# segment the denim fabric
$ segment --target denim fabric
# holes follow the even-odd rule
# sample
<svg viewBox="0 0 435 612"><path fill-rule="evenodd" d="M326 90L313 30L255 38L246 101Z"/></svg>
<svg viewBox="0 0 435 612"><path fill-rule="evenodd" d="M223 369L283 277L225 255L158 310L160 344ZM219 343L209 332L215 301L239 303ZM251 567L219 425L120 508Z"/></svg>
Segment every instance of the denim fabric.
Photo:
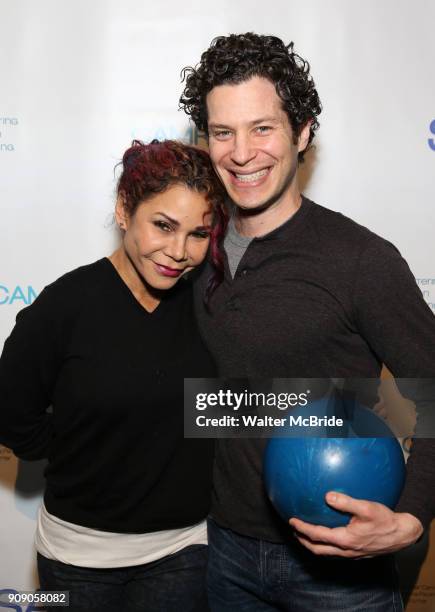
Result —
<svg viewBox="0 0 435 612"><path fill-rule="evenodd" d="M41 590L61 590L70 592L70 607L50 607L49 611L81 612L207 612L208 608L205 584L205 576L207 560L207 545L194 545L156 561L142 565L123 568L97 569L78 567L47 559L38 553L38 568Z"/></svg>
<svg viewBox="0 0 435 612"><path fill-rule="evenodd" d="M295 540L288 544L277 544L242 536L230 530L219 527L214 521L209 520L209 561L207 578L210 610L214 612L263 612L275 610L297 612L364 612L398 612L403 610L393 559L391 555L362 560L355 560L316 556L304 548Z"/></svg>

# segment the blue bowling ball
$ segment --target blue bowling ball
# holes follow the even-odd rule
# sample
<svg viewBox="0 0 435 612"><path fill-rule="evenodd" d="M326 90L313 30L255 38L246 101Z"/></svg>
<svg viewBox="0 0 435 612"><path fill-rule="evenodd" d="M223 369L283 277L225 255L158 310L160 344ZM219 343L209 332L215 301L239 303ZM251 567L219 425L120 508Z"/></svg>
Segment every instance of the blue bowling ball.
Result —
<svg viewBox="0 0 435 612"><path fill-rule="evenodd" d="M270 439L265 450L263 468L264 481L269 498L282 518L286 521L293 516L310 523L333 527L346 525L351 517L328 506L324 495L329 491L342 492L355 498L378 502L394 509L399 499L405 481L405 463L400 445L384 422L368 408L354 404L351 409L352 419L336 434L348 437L330 437L336 429L332 427L288 427L288 432L278 431L276 437ZM312 414L325 415L328 408L324 399L290 413L294 416ZM358 431L362 436L377 435L382 437L358 437Z"/></svg>

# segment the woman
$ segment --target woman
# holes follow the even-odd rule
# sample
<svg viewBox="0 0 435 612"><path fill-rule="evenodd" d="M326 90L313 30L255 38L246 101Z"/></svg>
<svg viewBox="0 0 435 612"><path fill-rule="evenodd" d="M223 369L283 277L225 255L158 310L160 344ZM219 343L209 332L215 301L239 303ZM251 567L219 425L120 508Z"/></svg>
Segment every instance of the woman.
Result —
<svg viewBox="0 0 435 612"><path fill-rule="evenodd" d="M70 591L70 610L190 610L205 610L203 583L206 554L206 532L204 520L208 512L212 456L212 441L183 439L183 377L213 377L214 366L200 338L193 316L190 282L184 277L202 263L210 246L217 269L209 290L216 284L219 271L217 244L224 230L223 192L205 152L171 141L146 145L135 140L123 157L115 215L122 234L122 246L109 257L74 270L47 287L32 305L18 314L16 326L6 343L0 364L0 393L3 400L0 421L0 442L13 449L17 456L28 460L48 457L47 486L37 525L36 543L41 590Z"/></svg>

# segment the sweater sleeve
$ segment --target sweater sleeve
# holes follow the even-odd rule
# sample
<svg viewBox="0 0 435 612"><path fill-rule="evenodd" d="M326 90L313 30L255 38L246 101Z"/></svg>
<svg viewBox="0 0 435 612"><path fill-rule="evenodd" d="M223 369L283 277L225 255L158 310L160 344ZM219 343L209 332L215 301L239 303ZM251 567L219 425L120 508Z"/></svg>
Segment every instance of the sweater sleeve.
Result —
<svg viewBox="0 0 435 612"><path fill-rule="evenodd" d="M407 264L395 247L389 243L375 238L361 255L355 281L353 298L357 327L376 355L389 369L395 377L404 377L434 380L435 374L435 317L423 297ZM407 465L407 476L405 486L396 511L413 513L426 528L435 515L435 439L415 438ZM417 402L418 413L418 397L409 397Z"/></svg>
<svg viewBox="0 0 435 612"><path fill-rule="evenodd" d="M0 362L0 396L2 400L0 410L0 443L12 449L18 457L28 460L40 459L48 456L53 432L53 415L47 411L52 401L52 395L60 364L59 338L56 323L56 314L57 306L54 289L50 286L42 291L33 304L18 313L15 327L5 343Z"/></svg>

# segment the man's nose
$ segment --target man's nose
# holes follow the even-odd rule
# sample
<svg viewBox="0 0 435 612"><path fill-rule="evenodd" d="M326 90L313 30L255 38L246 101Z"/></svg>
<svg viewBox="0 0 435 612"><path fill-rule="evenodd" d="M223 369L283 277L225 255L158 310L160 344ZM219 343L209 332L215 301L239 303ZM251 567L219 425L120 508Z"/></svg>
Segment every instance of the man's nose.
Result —
<svg viewBox="0 0 435 612"><path fill-rule="evenodd" d="M256 153L251 143L248 135L241 134L236 136L234 140L234 144L233 148L231 152L231 159L238 165L245 165L255 157Z"/></svg>

